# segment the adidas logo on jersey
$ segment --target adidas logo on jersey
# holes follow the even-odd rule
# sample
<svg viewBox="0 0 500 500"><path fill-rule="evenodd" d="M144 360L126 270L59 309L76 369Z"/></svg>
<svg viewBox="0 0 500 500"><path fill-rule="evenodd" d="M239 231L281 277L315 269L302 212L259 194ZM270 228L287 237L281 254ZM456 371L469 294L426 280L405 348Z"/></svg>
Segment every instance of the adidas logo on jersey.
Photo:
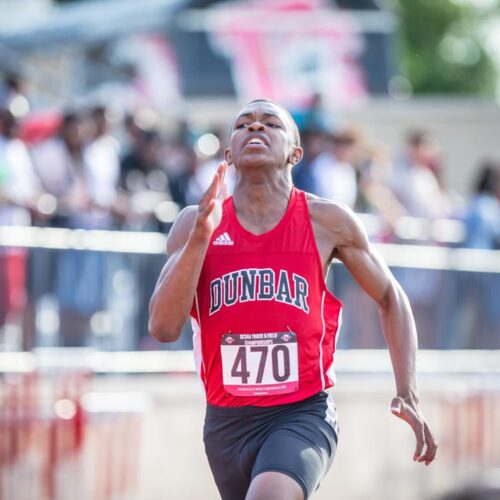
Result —
<svg viewBox="0 0 500 500"><path fill-rule="evenodd" d="M233 242L227 232L225 232L216 238L213 243L215 245L234 245L234 240Z"/></svg>

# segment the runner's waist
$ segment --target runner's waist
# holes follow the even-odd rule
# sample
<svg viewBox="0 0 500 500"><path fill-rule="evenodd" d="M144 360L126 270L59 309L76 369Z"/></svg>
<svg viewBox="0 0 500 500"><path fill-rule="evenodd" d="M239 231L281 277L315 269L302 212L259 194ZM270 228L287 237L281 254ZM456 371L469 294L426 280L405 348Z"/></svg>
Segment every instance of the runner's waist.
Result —
<svg viewBox="0 0 500 500"><path fill-rule="evenodd" d="M252 406L226 407L214 405L207 403L206 412L208 415L227 416L252 415L258 415L268 413L272 413L273 411L282 411L288 408L292 408L300 404L318 402L327 398L328 394L324 391L320 391L312 396L295 402L270 406Z"/></svg>

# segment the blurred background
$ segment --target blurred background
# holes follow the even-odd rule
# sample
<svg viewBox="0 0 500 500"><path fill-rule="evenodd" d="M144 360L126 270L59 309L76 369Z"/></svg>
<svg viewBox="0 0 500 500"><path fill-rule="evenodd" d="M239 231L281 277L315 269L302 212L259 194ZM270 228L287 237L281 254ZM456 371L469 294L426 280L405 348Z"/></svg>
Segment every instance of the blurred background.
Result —
<svg viewBox="0 0 500 500"><path fill-rule="evenodd" d="M410 298L420 336L419 379L421 406L440 442L437 461L428 468L412 463L413 434L388 411L395 387L375 305L363 294L338 262L333 267L327 282L346 307L335 361L338 378L334 391L342 432L337 456L315 499L388 500L500 499L500 0L0 0L0 500L163 500L218 499L201 443L205 395L194 371L189 325L175 344L160 344L147 335L148 302L165 259L165 240L174 218L185 205L196 203L208 185L227 145L231 119L242 104L256 97L274 98L290 109L301 131L305 158L292 172L297 187L352 206Z"/></svg>

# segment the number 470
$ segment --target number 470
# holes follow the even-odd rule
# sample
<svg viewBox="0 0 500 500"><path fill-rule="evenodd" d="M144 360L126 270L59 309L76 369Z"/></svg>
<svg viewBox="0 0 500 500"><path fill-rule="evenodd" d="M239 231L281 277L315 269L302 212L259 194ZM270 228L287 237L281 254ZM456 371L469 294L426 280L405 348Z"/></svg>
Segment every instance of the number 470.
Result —
<svg viewBox="0 0 500 500"><path fill-rule="evenodd" d="M273 377L276 382L285 382L290 376L290 357L288 348L283 345L276 345L271 348L271 357L272 373ZM248 384L249 379L251 374L247 366L247 349L243 346L238 348L238 351L231 369L231 376L241 378L241 384ZM269 346L255 346L250 348L250 352L260 353L260 358L255 383L262 383L266 362L268 358Z"/></svg>

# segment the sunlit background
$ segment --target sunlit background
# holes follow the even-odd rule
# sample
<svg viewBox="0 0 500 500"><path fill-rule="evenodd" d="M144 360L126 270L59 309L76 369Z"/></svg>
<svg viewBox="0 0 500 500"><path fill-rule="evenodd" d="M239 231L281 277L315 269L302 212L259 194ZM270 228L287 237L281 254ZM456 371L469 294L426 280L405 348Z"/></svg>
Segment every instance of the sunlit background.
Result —
<svg viewBox="0 0 500 500"><path fill-rule="evenodd" d="M201 445L205 394L194 372L189 325L175 344L160 344L147 335L148 301L165 260L165 240L174 218L185 205L197 203L210 181L227 144L230 122L241 105L256 97L274 98L290 109L300 129L306 158L292 171L297 187L350 206L359 214L369 234L409 296L420 333L419 380L421 406L441 445L436 462L428 467L413 463L414 435L388 411L395 385L375 306L336 262L327 281L346 306L336 359L337 383L334 391L341 427L338 457L314 498L344 500L500 500L500 0L0 0L0 500L200 500L218 498ZM235 172L228 172L230 189Z"/></svg>

